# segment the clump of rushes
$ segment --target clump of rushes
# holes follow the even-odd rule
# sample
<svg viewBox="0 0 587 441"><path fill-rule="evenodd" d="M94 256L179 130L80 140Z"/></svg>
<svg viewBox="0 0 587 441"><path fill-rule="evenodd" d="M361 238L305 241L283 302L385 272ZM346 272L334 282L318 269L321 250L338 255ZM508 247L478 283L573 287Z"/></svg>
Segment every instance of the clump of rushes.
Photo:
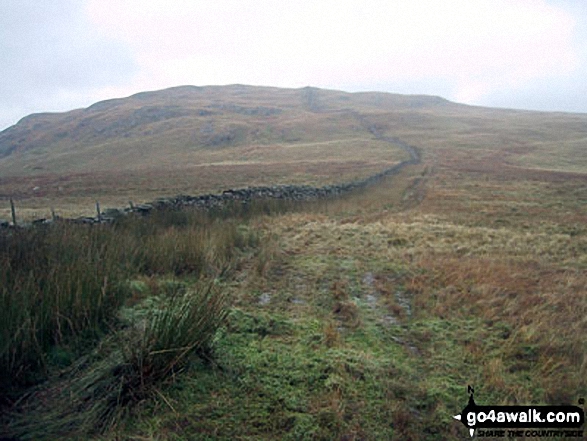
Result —
<svg viewBox="0 0 587 441"><path fill-rule="evenodd" d="M35 380L34 376L45 369L47 349L75 335L88 336L99 331L122 303L126 295L122 282L125 276L118 262L110 252L111 239L100 229L75 228L63 225L48 230L30 229L0 235L0 390L19 384L25 384Z"/></svg>
<svg viewBox="0 0 587 441"><path fill-rule="evenodd" d="M91 226L64 224L57 224L47 228L33 228L0 232L0 392L0 396L18 393L19 387L36 383L45 377L47 372L47 354L56 346L83 340L82 346L87 347L90 339L103 335L128 295L128 279L138 275L188 275L194 277L214 276L222 267L230 266L236 248L245 248L256 243L256 235L232 220L219 220L201 211L159 211L146 218L130 217L114 225ZM0 405L10 404L12 399L0 400Z"/></svg>
<svg viewBox="0 0 587 441"><path fill-rule="evenodd" d="M141 386L146 386L166 377L183 365L189 354L195 353L205 358L209 357L216 332L225 322L229 309L226 295L218 292L214 287L214 282L209 282L205 287L195 291L188 291L184 293L180 291L174 293L158 306L153 307L144 321L144 326L134 326L134 332L138 334L137 344L130 345L130 353L127 357L135 367L139 368L138 372Z"/></svg>
<svg viewBox="0 0 587 441"><path fill-rule="evenodd" d="M21 408L27 417L14 416L11 433L21 439L34 439L38 436L46 437L48 433L56 437L82 435L94 432L104 432L116 425L134 404L142 401L155 393L159 384L170 379L185 367L190 357L197 355L206 360L210 360L212 344L218 330L225 322L229 310L226 296L216 290L212 282L195 291L177 292L156 301L143 313L135 316L128 327L112 338L111 346L116 348L99 363L92 363L86 368L81 363L79 371L66 385L60 383L32 395ZM42 403L49 396L54 412L43 409ZM38 417L30 417L38 413Z"/></svg>

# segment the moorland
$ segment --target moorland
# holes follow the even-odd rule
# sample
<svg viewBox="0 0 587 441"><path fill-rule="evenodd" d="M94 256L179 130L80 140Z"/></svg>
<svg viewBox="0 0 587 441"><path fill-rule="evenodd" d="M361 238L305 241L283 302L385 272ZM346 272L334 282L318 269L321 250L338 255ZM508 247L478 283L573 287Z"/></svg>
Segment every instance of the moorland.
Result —
<svg viewBox="0 0 587 441"><path fill-rule="evenodd" d="M245 210L236 204L217 211L163 210L146 217L128 216L113 225L72 225L62 221L44 228L5 229L0 237L2 420L1 433L23 439L451 439L463 439L467 430L452 418L466 405L468 384L474 387L477 404L575 404L587 394L587 115L484 108L460 105L435 97L329 91L312 88L284 89L229 86L174 88L101 103L68 113L32 115L0 134L0 202L13 196L23 219L45 215L50 207L72 217L92 209L96 199L116 207L179 193L197 194L255 185L340 183L362 178L409 159L402 145L414 146L421 159L371 186L333 198L308 201L255 201ZM9 218L8 204L0 216Z"/></svg>

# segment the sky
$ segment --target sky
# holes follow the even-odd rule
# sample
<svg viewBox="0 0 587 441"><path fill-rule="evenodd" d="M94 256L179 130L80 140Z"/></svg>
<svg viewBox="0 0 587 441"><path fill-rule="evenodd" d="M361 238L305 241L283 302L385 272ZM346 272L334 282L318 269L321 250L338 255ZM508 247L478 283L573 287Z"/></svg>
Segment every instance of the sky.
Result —
<svg viewBox="0 0 587 441"><path fill-rule="evenodd" d="M0 0L0 131L28 114L49 111L65 111L90 105L101 100L182 85L206 85L243 84L296 88L308 86L349 91L379 91L395 93L436 95L464 104L548 111L587 112L587 1L571 0L193 0Z"/></svg>

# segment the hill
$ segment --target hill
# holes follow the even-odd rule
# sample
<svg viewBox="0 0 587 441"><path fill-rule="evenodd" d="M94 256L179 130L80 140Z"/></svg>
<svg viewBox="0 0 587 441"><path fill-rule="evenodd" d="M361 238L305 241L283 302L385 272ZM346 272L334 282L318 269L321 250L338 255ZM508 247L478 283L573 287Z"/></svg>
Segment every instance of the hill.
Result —
<svg viewBox="0 0 587 441"><path fill-rule="evenodd" d="M66 214L78 212L80 207L90 208L96 198L110 205L125 205L129 200L140 201L183 193L215 192L230 187L287 183L324 184L366 177L406 158L402 151L374 138L365 115L399 111L402 119L437 108L458 107L441 98L421 96L406 96L378 93L347 93L310 88L284 89L235 85L216 87L183 86L160 91L139 93L130 97L99 102L87 108L63 113L32 114L0 133L0 198L4 200L11 196L19 200L21 214L46 214L51 205Z"/></svg>
<svg viewBox="0 0 587 441"><path fill-rule="evenodd" d="M344 111L398 110L449 105L447 101L433 97L413 97L376 93L353 94L308 88L294 89L236 86L205 87L185 86L160 91L140 93L127 98L103 101L86 108L63 113L46 113L29 115L0 134L0 156L4 158L33 151L35 155L67 152L79 154L79 150L90 150L100 146L102 150L142 148L144 153L157 155L156 145L173 153L187 149L216 148L256 143L316 141L329 138L327 128L335 122L334 113L345 116ZM147 163L142 156L137 156L132 163L115 164L103 163L99 167L139 167ZM51 164L43 165L38 161L36 170L52 170ZM91 168L99 164L84 163L80 158L79 165ZM331 115L327 119L317 115Z"/></svg>
<svg viewBox="0 0 587 441"><path fill-rule="evenodd" d="M0 388L8 391L0 401L0 435L25 439L349 439L461 440L469 431L453 418L468 401L467 385L473 386L478 405L553 405L581 403L587 394L587 221L587 115L517 111L464 106L429 97L407 97L385 94L351 94L313 89L288 90L234 86L222 88L179 88L108 102L61 115L30 117L1 136L30 131L52 146L43 154L43 143L19 144L1 158L3 194L23 188L19 205L69 201L74 212L98 195L124 205L124 197L156 197L171 193L285 181L307 183L349 180L405 158L401 145L412 145L422 158L369 187L334 198L296 204L262 203L219 212L167 211L133 217L104 228L59 222L45 228L0 229L0 333L6 342L0 354ZM116 122L141 109L177 105L183 95L209 97L159 115L191 111L195 114L133 124ZM73 141L73 126L94 111L104 120L100 134L83 127L76 134L88 142ZM62 118L61 127L72 126L60 142L52 141L59 129L32 129L36 120ZM185 144L188 125L198 121L211 122L218 139L197 129L198 143ZM36 152L46 158L53 171L30 168ZM27 189L43 182L63 186L63 190ZM109 152L102 165L90 162L100 151ZM135 169L120 159L127 152ZM206 332L198 324L211 323Z"/></svg>
<svg viewBox="0 0 587 441"><path fill-rule="evenodd" d="M105 206L123 206L130 200L140 202L180 193L195 194L251 185L296 184L325 184L360 178L376 173L406 158L402 150L374 138L370 128L375 127L423 149L425 155L443 161L455 155L473 155L477 163L484 159L513 167L545 168L583 173L587 170L587 161L583 152L587 129L585 115L530 112L480 108L455 104L438 97L397 95L386 93L350 93L312 88L289 89L235 85L202 87L186 86L137 94L130 97L99 102L87 108L63 113L31 114L0 134L0 217L9 218L8 197L18 200L19 215L25 218L47 216L52 206L62 215L91 214L96 198Z"/></svg>
<svg viewBox="0 0 587 441"><path fill-rule="evenodd" d="M142 202L165 196L213 192L252 185L301 184L321 185L362 178L378 172L406 158L405 152L373 137L373 128L419 147L428 158L443 161L450 157L472 157L478 166L489 164L584 173L587 169L587 162L583 153L587 130L587 116L578 114L546 113L479 108L455 104L438 97L397 95L385 93L350 93L312 88L286 89L234 85L205 87L183 86L100 102L86 108L63 113L32 114L0 134L0 217L9 218L8 197L17 199L20 217L47 217L52 206L62 215L91 214L95 200L100 200L103 206L124 206L130 201Z"/></svg>

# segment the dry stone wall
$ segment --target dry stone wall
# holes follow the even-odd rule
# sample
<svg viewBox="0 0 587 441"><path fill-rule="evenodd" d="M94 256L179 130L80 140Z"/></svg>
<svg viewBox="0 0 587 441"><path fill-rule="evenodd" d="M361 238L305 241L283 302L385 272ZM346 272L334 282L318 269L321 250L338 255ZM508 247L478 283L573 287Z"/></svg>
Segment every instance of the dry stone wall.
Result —
<svg viewBox="0 0 587 441"><path fill-rule="evenodd" d="M122 209L110 208L103 211L98 217L82 217L70 219L60 219L63 221L84 224L109 223L132 213L146 215L154 210L179 209L190 207L205 209L221 208L228 203L240 202L244 204L254 200L265 200L270 199L296 201L312 200L336 197L354 190L371 186L383 178L397 173L407 165L419 163L420 159L419 153L415 148L396 138L382 136L375 127L369 127L370 131L378 138L400 147L409 155L409 159L369 177L359 180L339 184L316 187L304 185L284 185L264 187L250 187L226 190L219 194L208 194L195 196L183 195L166 198L160 198L150 203L135 205ZM53 223L53 219L36 219L31 225L37 225ZM0 220L0 228L7 228L12 227L9 222Z"/></svg>

